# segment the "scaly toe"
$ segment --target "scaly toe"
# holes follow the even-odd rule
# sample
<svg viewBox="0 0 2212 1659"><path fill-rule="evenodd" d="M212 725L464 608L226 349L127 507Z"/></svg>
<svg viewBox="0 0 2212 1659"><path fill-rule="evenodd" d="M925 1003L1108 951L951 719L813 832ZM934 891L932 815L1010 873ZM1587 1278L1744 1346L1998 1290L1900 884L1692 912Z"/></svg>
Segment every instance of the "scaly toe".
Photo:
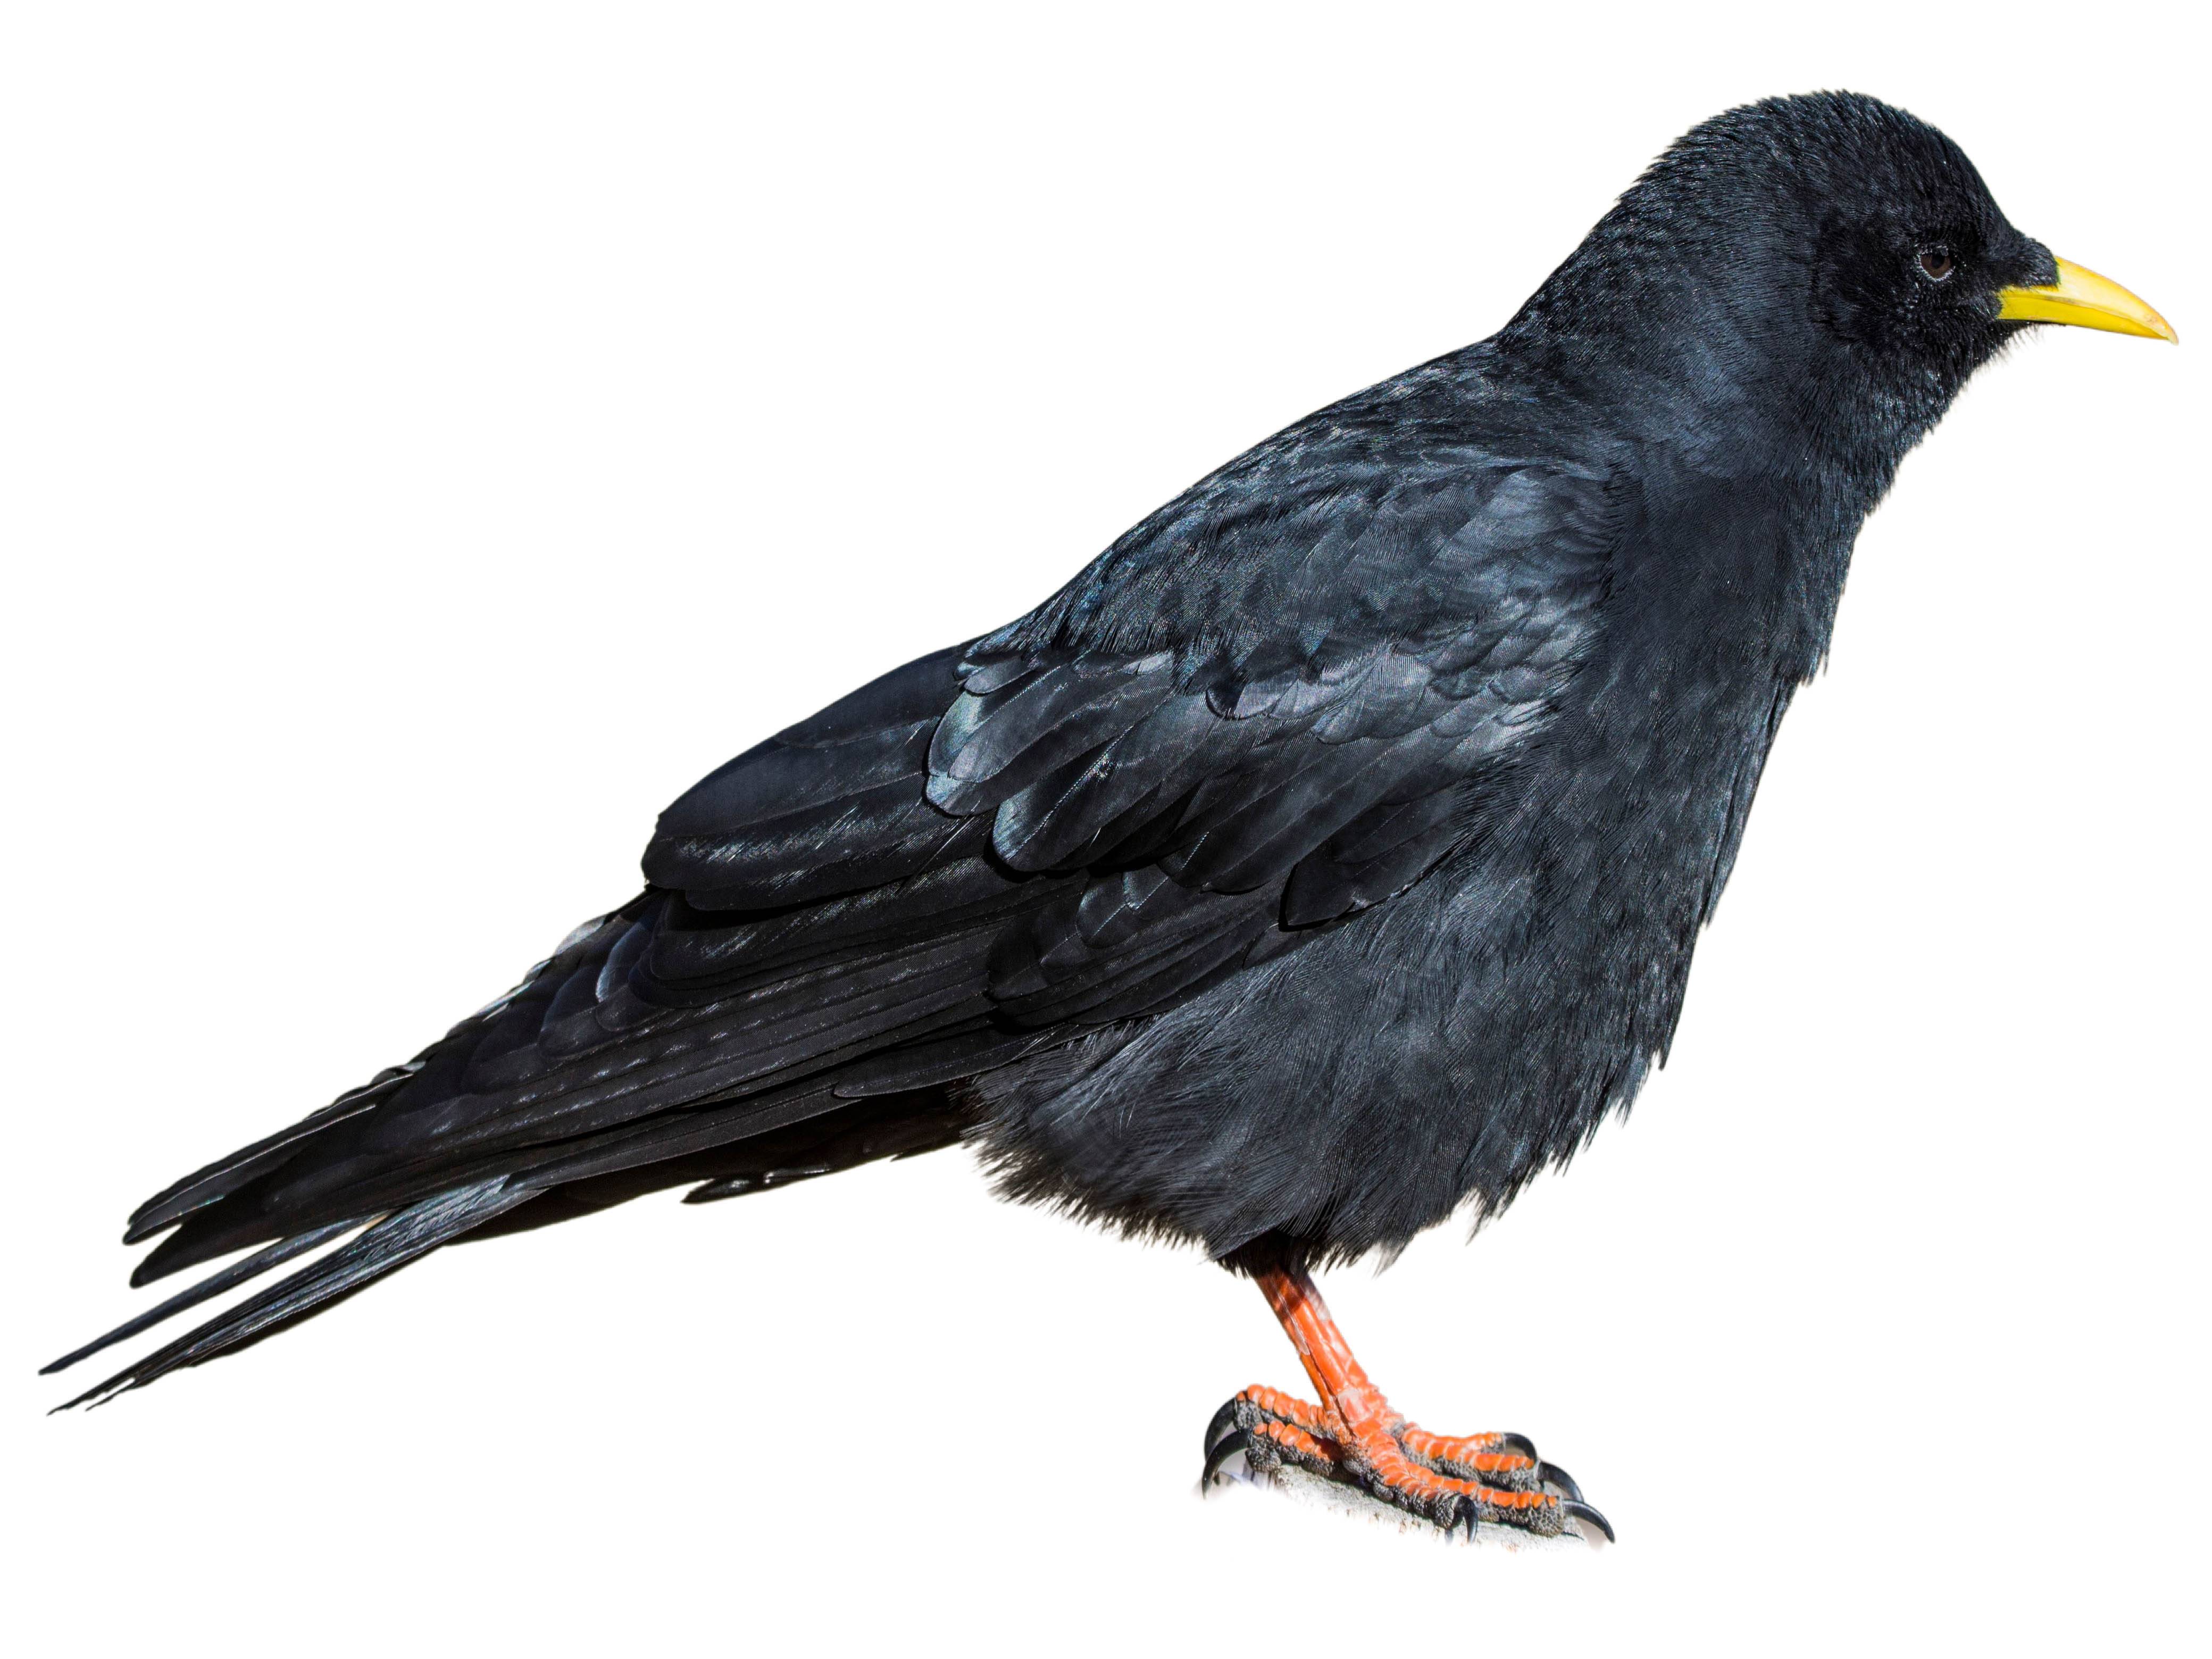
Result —
<svg viewBox="0 0 2212 1659"><path fill-rule="evenodd" d="M1520 1449L1528 1444L1524 1436L1491 1433L1462 1437L1438 1436L1409 1423L1397 1425L1393 1432L1407 1455L1421 1466L1449 1478L1487 1488L1510 1490L1535 1489L1540 1485L1537 1459Z"/></svg>
<svg viewBox="0 0 2212 1659"><path fill-rule="evenodd" d="M1228 1463L1241 1455L1249 1474L1264 1477L1286 1463L1330 1480L1351 1479L1340 1446L1325 1436L1316 1436L1288 1421L1265 1419L1224 1435L1209 1453L1201 1474L1201 1492L1208 1489Z"/></svg>

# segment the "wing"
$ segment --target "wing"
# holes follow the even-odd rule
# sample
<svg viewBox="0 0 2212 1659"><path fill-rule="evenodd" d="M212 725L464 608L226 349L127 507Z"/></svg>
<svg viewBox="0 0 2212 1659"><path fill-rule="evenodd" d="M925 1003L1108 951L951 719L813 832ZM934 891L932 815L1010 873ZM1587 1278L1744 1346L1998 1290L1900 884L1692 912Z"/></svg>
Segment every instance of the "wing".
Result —
<svg viewBox="0 0 2212 1659"><path fill-rule="evenodd" d="M1271 503L1267 520L1193 511L1146 527L1040 611L969 646L909 665L713 774L670 809L645 860L649 881L680 895L689 926L663 933L641 958L653 998L690 1000L720 994L729 976L781 962L826 921L842 938L860 915L990 917L988 996L994 1024L1007 1030L1118 1019L1151 1012L1212 974L1402 892L1474 827L1486 790L1535 737L1592 640L1618 514L1598 477L1458 458L1425 478L1387 468Z"/></svg>
<svg viewBox="0 0 2212 1659"><path fill-rule="evenodd" d="M298 1126L183 1180L133 1216L133 1239L182 1224L139 1268L142 1280L269 1238L271 1259L343 1224L384 1218L330 1262L365 1249L374 1273L532 1199L706 1180L714 1196L757 1180L760 1149L830 1114L873 1114L839 1144L915 1150L950 1138L939 1119L880 1127L885 1099L945 1110L943 1085L1173 1005L1405 890L1486 823L1596 635L1620 511L1602 476L1440 445L1412 463L1334 427L1327 441L1285 434L1137 527L1051 602L1005 629L895 671L715 771L668 809L645 856L646 893L574 935L519 987L417 1058ZM366 1270L318 1265L256 1297L245 1336L211 1324L113 1381L131 1386L259 1334L295 1296L348 1294Z"/></svg>

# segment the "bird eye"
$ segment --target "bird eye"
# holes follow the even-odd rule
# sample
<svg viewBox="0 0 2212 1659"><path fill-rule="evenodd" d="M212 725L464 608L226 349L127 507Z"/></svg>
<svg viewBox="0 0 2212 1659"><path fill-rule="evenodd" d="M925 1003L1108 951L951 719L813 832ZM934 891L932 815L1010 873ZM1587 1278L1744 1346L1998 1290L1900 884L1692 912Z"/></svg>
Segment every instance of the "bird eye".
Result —
<svg viewBox="0 0 2212 1659"><path fill-rule="evenodd" d="M1940 283L1947 279L1954 270L1954 262L1948 251L1939 246L1924 249L1918 254L1918 264L1929 281Z"/></svg>

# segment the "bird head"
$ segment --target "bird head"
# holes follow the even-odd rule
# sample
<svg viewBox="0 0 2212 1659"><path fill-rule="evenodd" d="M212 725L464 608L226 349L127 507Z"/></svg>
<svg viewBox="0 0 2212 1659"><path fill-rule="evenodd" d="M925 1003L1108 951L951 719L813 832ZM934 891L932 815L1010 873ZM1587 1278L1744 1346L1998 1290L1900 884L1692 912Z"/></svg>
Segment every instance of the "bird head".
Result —
<svg viewBox="0 0 2212 1659"><path fill-rule="evenodd" d="M1892 464L1938 418L1971 374L2026 327L2059 323L2174 341L2175 332L2149 306L2119 285L2063 259L2009 223L1964 151L1941 132L1905 112L1860 94L1823 93L1768 100L1725 112L1691 130L1654 162L1499 337L1530 344L1568 367L1613 366L1668 389L1677 425L1685 404L1764 407L1793 428L1809 422Z"/></svg>

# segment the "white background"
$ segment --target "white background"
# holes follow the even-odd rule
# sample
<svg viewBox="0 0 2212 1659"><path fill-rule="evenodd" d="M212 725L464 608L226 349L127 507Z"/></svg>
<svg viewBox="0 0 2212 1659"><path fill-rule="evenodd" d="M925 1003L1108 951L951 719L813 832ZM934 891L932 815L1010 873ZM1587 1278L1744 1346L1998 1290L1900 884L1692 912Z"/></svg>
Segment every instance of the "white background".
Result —
<svg viewBox="0 0 2212 1659"><path fill-rule="evenodd" d="M2204 679L2207 300L2201 53L2149 23L2085 43L2075 9L1852 5L1843 9L1436 9L971 11L399 7L22 7L0 40L7 717L6 1505L9 1644L23 1654L884 1650L1834 1652L2170 1650L2202 1643L2207 1511ZM1623 1539L1602 1556L1449 1552L1248 1492L1194 1501L1200 1427L1237 1386L1299 1376L1257 1296L1212 1267L995 1203L958 1153L700 1211L655 1198L582 1224L441 1255L294 1334L89 1415L40 1416L64 1391L33 1365L133 1310L119 1223L155 1187L410 1054L592 915L628 897L654 812L700 773L881 669L1025 610L1157 501L1306 410L1494 329L1667 140L1731 103L1833 84L1887 95L1954 135L2020 226L2153 299L2187 346L2046 330L1976 383L1865 530L1827 674L1790 716L1666 1068L1626 1122L1468 1247L1458 1226L1327 1288L1371 1370L1432 1427L1522 1429L1577 1474Z"/></svg>

